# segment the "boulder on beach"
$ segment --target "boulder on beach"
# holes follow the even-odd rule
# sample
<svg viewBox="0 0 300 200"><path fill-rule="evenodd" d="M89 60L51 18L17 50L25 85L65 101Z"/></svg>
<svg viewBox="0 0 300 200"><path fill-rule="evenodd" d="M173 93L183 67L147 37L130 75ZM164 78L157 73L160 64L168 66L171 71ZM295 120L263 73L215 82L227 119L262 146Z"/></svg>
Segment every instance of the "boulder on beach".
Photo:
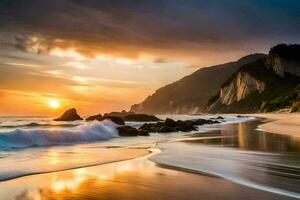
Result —
<svg viewBox="0 0 300 200"><path fill-rule="evenodd" d="M62 116L53 120L57 121L71 121L82 120L82 119L77 113L76 109L75 108L71 108L73 109L70 109L64 112Z"/></svg>
<svg viewBox="0 0 300 200"><path fill-rule="evenodd" d="M91 121L96 120L101 121L103 116L100 114L96 115L90 116L84 120L88 121Z"/></svg>
<svg viewBox="0 0 300 200"><path fill-rule="evenodd" d="M143 122L147 122L152 121L154 122L159 121L163 121L157 117L153 115L143 114L130 114L125 116L122 118L126 121L130 121Z"/></svg>

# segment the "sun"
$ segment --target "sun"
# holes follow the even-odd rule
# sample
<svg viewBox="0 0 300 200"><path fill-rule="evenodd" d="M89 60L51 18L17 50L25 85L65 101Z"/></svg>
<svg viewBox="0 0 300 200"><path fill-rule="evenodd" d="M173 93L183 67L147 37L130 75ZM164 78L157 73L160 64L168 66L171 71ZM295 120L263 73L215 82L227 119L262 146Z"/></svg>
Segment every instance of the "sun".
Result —
<svg viewBox="0 0 300 200"><path fill-rule="evenodd" d="M60 107L60 102L57 100L50 100L49 103L49 107L54 108L52 109L56 109Z"/></svg>

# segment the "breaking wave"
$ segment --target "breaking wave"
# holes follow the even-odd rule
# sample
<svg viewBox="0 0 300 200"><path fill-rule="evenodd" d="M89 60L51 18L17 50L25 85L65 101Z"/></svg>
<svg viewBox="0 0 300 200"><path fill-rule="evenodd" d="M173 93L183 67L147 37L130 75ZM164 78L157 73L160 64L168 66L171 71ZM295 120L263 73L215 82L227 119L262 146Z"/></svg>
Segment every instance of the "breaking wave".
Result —
<svg viewBox="0 0 300 200"><path fill-rule="evenodd" d="M114 123L110 121L106 121L100 122L96 121L90 123L70 128L60 128L50 129L52 128L44 129L40 128L30 129L18 129L11 131L4 132L0 133L0 148L4 149L15 148L21 148L37 146L42 146L57 145L78 143L91 142L96 141L107 140L118 137L118 132Z"/></svg>

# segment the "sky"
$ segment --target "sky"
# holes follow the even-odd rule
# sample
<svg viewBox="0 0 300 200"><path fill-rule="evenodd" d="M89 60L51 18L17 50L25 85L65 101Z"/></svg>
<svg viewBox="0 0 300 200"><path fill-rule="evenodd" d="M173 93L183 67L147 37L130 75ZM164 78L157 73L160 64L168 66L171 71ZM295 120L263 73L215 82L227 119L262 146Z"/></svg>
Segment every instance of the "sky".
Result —
<svg viewBox="0 0 300 200"><path fill-rule="evenodd" d="M69 108L74 107L83 115L88 115L113 111L128 110L132 104L140 102L160 87L177 80L201 68L236 60L245 55L258 52L267 53L269 48L279 43L300 43L300 0L245 0L241 1L233 0L177 0L0 0L0 115L56 115ZM53 108L53 101L58 102L58 108Z"/></svg>

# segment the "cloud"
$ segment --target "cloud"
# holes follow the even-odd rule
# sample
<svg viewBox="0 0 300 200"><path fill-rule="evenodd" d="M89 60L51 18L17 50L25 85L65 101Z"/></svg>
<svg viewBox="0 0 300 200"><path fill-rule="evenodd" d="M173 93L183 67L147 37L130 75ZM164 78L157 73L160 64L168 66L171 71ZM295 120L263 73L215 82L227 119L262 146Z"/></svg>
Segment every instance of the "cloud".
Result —
<svg viewBox="0 0 300 200"><path fill-rule="evenodd" d="M25 91L38 92L42 92L47 91L55 93L57 92L61 92L65 91L65 86L78 84L76 82L71 80L60 78L50 76L41 72L18 65L12 65L0 64L0 89L13 90Z"/></svg>
<svg viewBox="0 0 300 200"><path fill-rule="evenodd" d="M2 0L0 5L4 11L0 15L0 21L2 25L2 31L11 34L19 33L15 37L16 47L21 50L43 53L57 47L62 49L69 48L74 48L81 54L88 56L94 56L98 53L107 54L115 54L134 58L143 53L162 54L169 56L191 54L204 57L212 52L224 54L243 51L264 50L272 44L279 42L287 42L292 41L297 42L300 31L300 4L298 0L284 1L286 0L264 1L253 0L239 1L229 0L225 2L220 0L205 1L201 0L182 0L174 1L164 0L158 1L154 0L140 1L128 0L124 1L88 0L84 1L76 0L54 0L50 1L24 0L16 1Z"/></svg>
<svg viewBox="0 0 300 200"><path fill-rule="evenodd" d="M265 52L273 45L284 42L291 43L299 43L300 27L300 0L246 0L240 1L232 0L133 0L6 0L0 0L0 88L2 96L10 97L0 101L1 105L11 106L7 110L14 110L14 105L9 105L14 96L19 96L18 102L25 101L23 95L29 95L33 104L35 96L56 95L60 98L80 102L81 108L92 111L96 105L101 110L121 109L141 100L157 88L163 85L174 81L193 71L197 66L206 67L235 60L249 53L260 52Z"/></svg>

